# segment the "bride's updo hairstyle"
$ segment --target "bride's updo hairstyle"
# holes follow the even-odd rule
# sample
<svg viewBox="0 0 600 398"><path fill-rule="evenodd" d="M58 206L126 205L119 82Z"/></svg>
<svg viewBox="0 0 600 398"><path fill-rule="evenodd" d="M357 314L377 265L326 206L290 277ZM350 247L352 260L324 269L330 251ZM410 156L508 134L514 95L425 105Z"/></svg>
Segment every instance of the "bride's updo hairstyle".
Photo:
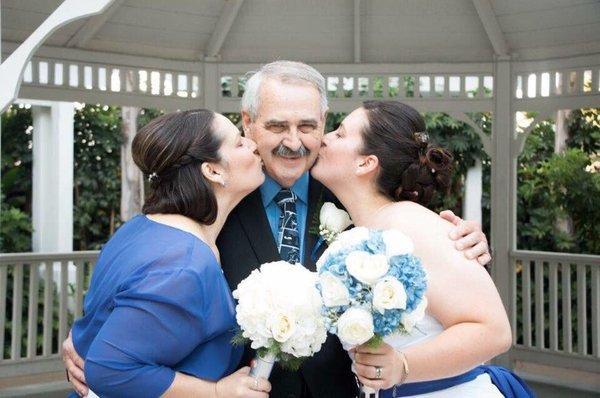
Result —
<svg viewBox="0 0 600 398"><path fill-rule="evenodd" d="M446 192L450 183L453 157L447 150L434 146L429 143L424 120L417 110L405 104L395 101L364 101L363 108L367 111L368 125L362 132L364 146L361 155L376 155L379 161L380 172L377 178L377 185L381 192L396 201L411 200L427 207L435 191Z"/></svg>

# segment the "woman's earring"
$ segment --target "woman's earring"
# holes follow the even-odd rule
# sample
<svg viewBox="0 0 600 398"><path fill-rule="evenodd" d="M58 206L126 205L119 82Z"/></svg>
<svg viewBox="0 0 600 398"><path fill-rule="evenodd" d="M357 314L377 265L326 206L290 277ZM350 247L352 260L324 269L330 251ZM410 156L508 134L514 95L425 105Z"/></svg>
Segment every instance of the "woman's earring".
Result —
<svg viewBox="0 0 600 398"><path fill-rule="evenodd" d="M222 187L226 187L226 183L223 181L220 182L220 183Z"/></svg>

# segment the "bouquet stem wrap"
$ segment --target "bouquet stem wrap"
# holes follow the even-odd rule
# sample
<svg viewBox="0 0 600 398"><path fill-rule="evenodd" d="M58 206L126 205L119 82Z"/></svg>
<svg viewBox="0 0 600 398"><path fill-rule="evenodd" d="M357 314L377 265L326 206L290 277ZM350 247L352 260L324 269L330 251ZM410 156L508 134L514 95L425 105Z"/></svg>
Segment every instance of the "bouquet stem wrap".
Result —
<svg viewBox="0 0 600 398"><path fill-rule="evenodd" d="M359 397L360 398L378 398L379 394L378 390L375 390L369 387L360 384Z"/></svg>
<svg viewBox="0 0 600 398"><path fill-rule="evenodd" d="M272 353L268 353L263 357L257 355L255 359L255 363L250 372L250 376L255 377L262 377L268 379L270 375L276 360L276 356Z"/></svg>

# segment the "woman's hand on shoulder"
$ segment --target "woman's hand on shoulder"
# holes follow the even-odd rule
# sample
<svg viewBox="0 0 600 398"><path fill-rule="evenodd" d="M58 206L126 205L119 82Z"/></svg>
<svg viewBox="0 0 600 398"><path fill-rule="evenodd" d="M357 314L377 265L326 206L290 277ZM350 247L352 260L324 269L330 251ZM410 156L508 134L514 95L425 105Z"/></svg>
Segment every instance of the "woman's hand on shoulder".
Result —
<svg viewBox="0 0 600 398"><path fill-rule="evenodd" d="M487 265L491 260L487 238L482 229L481 224L476 221L470 220L464 220L455 214L450 210L443 210L439 215L445 220L451 222L454 226L449 235L450 239L454 240L456 249L463 252L464 256L468 259L476 259L480 265Z"/></svg>
<svg viewBox="0 0 600 398"><path fill-rule="evenodd" d="M215 398L268 398L268 394L271 389L271 385L267 379L261 378L256 378L249 375L250 367L244 367L232 374L219 380L215 385Z"/></svg>

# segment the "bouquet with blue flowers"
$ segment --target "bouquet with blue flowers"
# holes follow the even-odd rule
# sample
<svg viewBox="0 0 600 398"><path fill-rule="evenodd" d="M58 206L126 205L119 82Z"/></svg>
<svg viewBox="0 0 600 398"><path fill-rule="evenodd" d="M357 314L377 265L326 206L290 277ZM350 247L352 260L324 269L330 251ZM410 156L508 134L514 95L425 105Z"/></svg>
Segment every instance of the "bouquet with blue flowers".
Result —
<svg viewBox="0 0 600 398"><path fill-rule="evenodd" d="M410 333L415 325L424 317L427 301L424 295L427 287L426 274L419 259L413 255L413 244L410 238L396 230L377 231L359 226L338 235L317 262L318 280L317 285L323 300L323 309L326 326L329 332L338 336L346 350L365 343L377 347L387 336L397 333ZM377 391L361 385L361 396L378 396Z"/></svg>
<svg viewBox="0 0 600 398"><path fill-rule="evenodd" d="M335 239L317 262L317 267L319 278L317 285L323 299L323 307L327 328L330 333L337 335L346 349L366 343L377 346L386 336L396 333L410 333L417 322L423 318L427 304L424 294L427 286L426 275L419 259L413 255L413 243L407 236L396 230L381 231L358 227L342 233Z"/></svg>

